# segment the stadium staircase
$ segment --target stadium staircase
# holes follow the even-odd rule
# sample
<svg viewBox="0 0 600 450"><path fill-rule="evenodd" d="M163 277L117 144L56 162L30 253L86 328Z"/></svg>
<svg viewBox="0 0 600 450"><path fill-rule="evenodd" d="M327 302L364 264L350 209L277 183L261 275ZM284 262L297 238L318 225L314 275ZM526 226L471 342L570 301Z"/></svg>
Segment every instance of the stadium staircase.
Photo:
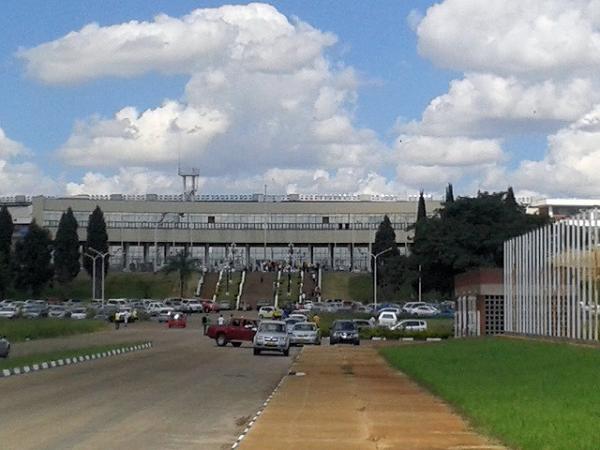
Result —
<svg viewBox="0 0 600 450"><path fill-rule="evenodd" d="M241 303L249 304L254 309L256 309L256 303L260 300L267 300L271 301L273 296L273 283L275 280L276 272L247 272L241 298L240 299ZM261 280L261 275L262 277L262 283Z"/></svg>
<svg viewBox="0 0 600 450"><path fill-rule="evenodd" d="M200 298L205 299L212 299L214 294L215 294L215 290L219 274L218 272L207 272L205 275L204 282L201 289Z"/></svg>

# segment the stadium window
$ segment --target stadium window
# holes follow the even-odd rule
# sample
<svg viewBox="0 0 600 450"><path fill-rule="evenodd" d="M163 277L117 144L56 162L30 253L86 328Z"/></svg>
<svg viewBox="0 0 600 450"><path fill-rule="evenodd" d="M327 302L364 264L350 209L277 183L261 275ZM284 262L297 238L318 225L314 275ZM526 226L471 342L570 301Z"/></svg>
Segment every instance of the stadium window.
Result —
<svg viewBox="0 0 600 450"><path fill-rule="evenodd" d="M322 216L322 223L325 224L329 224L329 218L328 216L324 216L323 218Z"/></svg>
<svg viewBox="0 0 600 450"><path fill-rule="evenodd" d="M208 216L208 223L210 224L214 224L215 222L215 216Z"/></svg>

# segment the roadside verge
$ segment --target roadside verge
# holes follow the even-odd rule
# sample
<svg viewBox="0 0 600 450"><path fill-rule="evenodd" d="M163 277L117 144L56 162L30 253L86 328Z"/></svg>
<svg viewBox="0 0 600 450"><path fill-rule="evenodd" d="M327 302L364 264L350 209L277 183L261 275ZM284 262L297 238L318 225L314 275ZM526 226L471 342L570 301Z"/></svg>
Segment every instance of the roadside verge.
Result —
<svg viewBox="0 0 600 450"><path fill-rule="evenodd" d="M5 377L27 374L28 373L76 364L142 350L149 349L153 346L151 341L138 344L122 344L110 346L110 348L94 348L64 351L63 354L55 356L47 358L40 354L39 360L33 355L29 358L32 362L23 364L19 363L17 358L14 367L3 368L0 372L0 378ZM10 365L10 359L5 362Z"/></svg>

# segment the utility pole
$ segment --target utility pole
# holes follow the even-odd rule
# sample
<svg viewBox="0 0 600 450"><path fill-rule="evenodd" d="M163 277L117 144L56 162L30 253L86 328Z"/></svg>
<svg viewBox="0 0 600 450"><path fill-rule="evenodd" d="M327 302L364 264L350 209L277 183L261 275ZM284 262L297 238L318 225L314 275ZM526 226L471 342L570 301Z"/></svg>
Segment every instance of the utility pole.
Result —
<svg viewBox="0 0 600 450"><path fill-rule="evenodd" d="M390 251L394 248L390 247L376 254L370 253L369 251L369 253L374 259L374 311L378 310L377 309L377 258L385 253Z"/></svg>

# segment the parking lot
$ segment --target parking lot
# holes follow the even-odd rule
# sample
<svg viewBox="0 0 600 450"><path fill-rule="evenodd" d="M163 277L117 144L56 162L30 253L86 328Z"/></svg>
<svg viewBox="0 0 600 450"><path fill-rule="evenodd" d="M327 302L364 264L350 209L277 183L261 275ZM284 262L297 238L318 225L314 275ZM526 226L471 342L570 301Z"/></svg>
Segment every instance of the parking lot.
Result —
<svg viewBox="0 0 600 450"><path fill-rule="evenodd" d="M293 349L290 357L275 355L253 356L250 342L239 348L221 347L202 335L199 317L192 317L186 329L167 329L165 325L152 322L138 323L116 330L73 337L15 344L15 354L25 354L51 347L80 346L115 342L152 340L155 346L151 350L89 362L76 366L62 368L0 380L0 440L3 448L32 449L36 448L55 449L73 448L98 449L141 448L148 449L229 448L250 416L254 414L288 369L297 350Z"/></svg>

